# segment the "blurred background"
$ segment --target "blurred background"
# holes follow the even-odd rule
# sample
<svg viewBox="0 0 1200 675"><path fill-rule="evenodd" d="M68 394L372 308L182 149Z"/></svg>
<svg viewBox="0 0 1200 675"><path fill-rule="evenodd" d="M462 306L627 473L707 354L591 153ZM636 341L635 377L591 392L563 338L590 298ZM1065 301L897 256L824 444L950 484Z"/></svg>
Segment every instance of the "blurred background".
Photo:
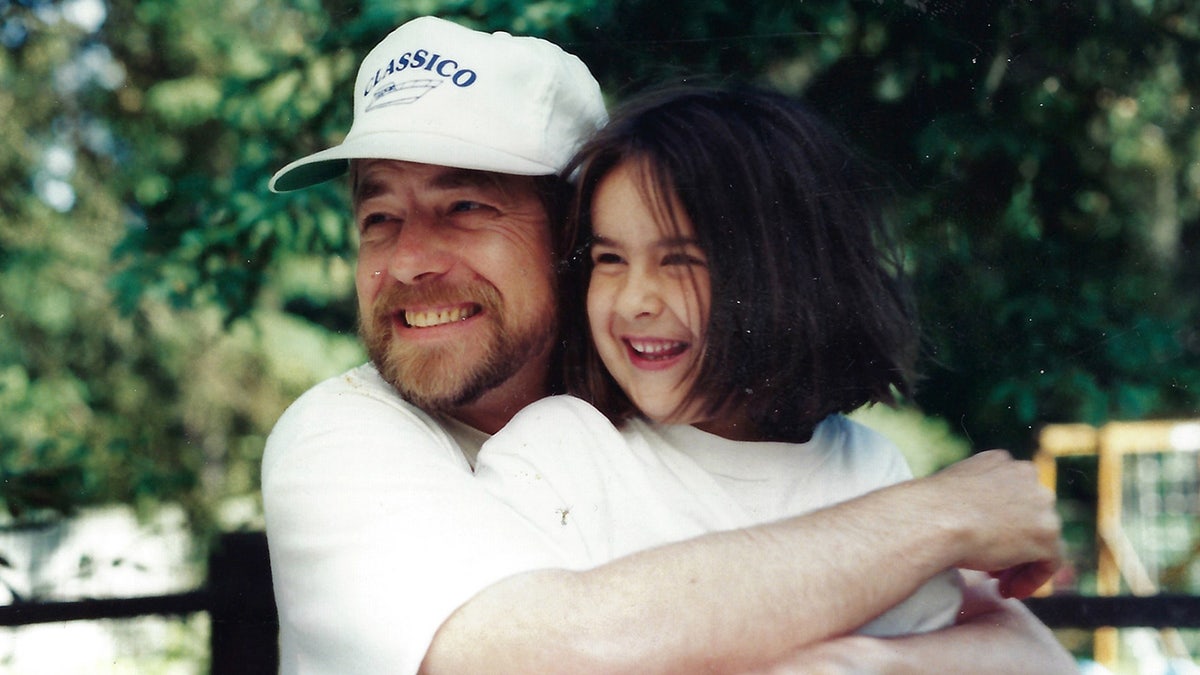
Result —
<svg viewBox="0 0 1200 675"><path fill-rule="evenodd" d="M1182 430L1122 472L1121 517L1152 522L1124 540L1152 572L1154 589L1193 594L1200 590L1197 455L1185 421L1200 418L1200 10L1191 0L1098 0L1082 3L909 0L418 0L349 2L309 0L0 0L0 592L0 604L182 592L203 582L205 558L218 533L262 529L257 473L266 434L285 406L312 383L359 363L351 274L354 250L343 183L282 196L268 193L267 178L287 161L338 142L352 116L349 91L361 56L395 25L420 14L437 14L477 28L547 37L585 60L613 103L649 83L702 75L763 83L806 98L897 180L897 213L918 293L926 341L925 380L910 408L861 413L902 445L919 474L979 450L998 446L1032 458L1048 425L1084 425L1095 432L1111 422L1183 420ZM191 673L209 669L206 618L201 614L175 619L56 623L0 629L0 671ZM1064 451L1056 478L1073 558L1058 590L1093 595L1102 549L1095 536L1101 470L1094 450ZM1129 673L1188 672L1200 647L1194 632L1125 631L1119 661L1105 665ZM1092 633L1064 630L1058 635L1084 661L1095 653Z"/></svg>

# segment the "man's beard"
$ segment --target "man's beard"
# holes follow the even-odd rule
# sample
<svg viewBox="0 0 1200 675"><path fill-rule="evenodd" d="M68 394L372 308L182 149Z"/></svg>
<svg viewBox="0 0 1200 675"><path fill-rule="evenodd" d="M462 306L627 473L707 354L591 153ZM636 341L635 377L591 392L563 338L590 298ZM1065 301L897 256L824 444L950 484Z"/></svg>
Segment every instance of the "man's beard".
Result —
<svg viewBox="0 0 1200 675"><path fill-rule="evenodd" d="M517 319L506 315L503 301L494 287L482 282L457 287L434 282L415 286L390 286L380 293L371 309L371 318L360 317L359 332L372 362L382 377L408 401L429 412L448 412L476 401L484 394L508 380L552 342L556 328L553 307L547 309L547 316L528 321L526 326L512 325ZM490 331L485 335L466 340L435 345L415 344L393 337L392 326L398 312L407 307L418 306L453 305L472 301L482 308L476 320L487 322ZM479 343L483 341L483 355L478 355Z"/></svg>

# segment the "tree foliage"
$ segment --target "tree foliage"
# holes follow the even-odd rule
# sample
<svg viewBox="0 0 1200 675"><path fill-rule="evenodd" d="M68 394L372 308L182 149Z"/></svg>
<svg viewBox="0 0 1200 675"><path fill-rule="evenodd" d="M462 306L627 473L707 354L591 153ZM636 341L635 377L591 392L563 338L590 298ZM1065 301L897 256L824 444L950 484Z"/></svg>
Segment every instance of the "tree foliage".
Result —
<svg viewBox="0 0 1200 675"><path fill-rule="evenodd" d="M350 123L349 91L360 57L388 30L414 15L435 13L475 27L548 37L586 60L614 102L653 81L702 77L763 81L808 99L898 179L897 221L903 225L928 340L927 376L917 402L983 446L1029 447L1031 430L1046 422L1197 415L1200 383L1199 271L1200 149L1200 9L1185 0L1098 0L1092 3L939 2L935 0L850 0L733 2L729 0L486 0L187 2L112 0L0 0L0 179L0 468L9 512L98 501L184 496L202 513L213 495L253 495L263 435L286 402L313 379L355 359L348 268L353 253L343 187L336 182L283 197L267 192L268 176L291 159L338 142Z"/></svg>
<svg viewBox="0 0 1200 675"><path fill-rule="evenodd" d="M214 255L234 253L227 230L209 229L216 193L232 184L228 170L249 147L219 136L204 107L215 105L209 85L220 85L231 64L209 40L226 29L220 5L178 7L173 3L137 3L135 17L113 3L99 32L87 14L89 2L0 3L0 38L7 48L0 55L0 166L5 187L0 198L0 496L11 517L33 521L83 505L116 501L145 506L164 498L184 503L197 527L241 524L243 515L224 516L216 507L238 497L252 506L258 492L257 468L266 431L285 405L319 373L330 374L358 356L351 337L312 330L272 309L261 271L246 265L232 281L211 261L200 272L188 268L198 241ZM301 275L321 293L345 291L347 274L334 260ZM228 320L233 313L247 314L232 298L260 298L257 316L234 324ZM281 261L272 275L286 282L310 261ZM184 231L197 227L199 235L168 240L163 233ZM194 281L217 278L217 293ZM212 63L208 81L195 65ZM257 27L243 24L243 42Z"/></svg>

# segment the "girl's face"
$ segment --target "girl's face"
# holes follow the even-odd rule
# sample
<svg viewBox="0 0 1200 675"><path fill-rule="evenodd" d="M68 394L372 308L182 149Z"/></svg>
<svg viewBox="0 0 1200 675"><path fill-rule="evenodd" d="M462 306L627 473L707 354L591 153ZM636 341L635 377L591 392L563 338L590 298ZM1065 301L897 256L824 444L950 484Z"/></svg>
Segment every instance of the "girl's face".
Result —
<svg viewBox="0 0 1200 675"><path fill-rule="evenodd" d="M681 424L697 423L699 401L684 409L680 407L695 381L704 349L711 298L711 289L706 257L695 239L694 227L676 202L674 210L680 231L672 232L665 215L665 206L648 196L653 192L643 188L639 163L626 159L601 180L594 195L591 211L594 239L591 246L592 271L587 294L587 309L593 341L605 366L638 409L653 421Z"/></svg>

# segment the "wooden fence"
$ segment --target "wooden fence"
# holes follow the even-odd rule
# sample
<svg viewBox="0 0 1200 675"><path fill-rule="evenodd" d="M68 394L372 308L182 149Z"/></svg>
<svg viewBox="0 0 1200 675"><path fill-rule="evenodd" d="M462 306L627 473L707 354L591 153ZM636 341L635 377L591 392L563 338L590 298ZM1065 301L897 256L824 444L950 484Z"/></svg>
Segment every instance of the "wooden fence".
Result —
<svg viewBox="0 0 1200 675"><path fill-rule="evenodd" d="M1127 516L1171 518L1183 524L1194 523L1200 506L1198 502L1197 455L1200 451L1200 420L1172 420L1160 421L1112 422L1099 427L1081 424L1049 425L1040 430L1038 447L1034 460L1044 485L1058 491L1058 462L1066 458L1092 458L1096 463L1095 541L1097 549L1096 592L1099 597L1091 598L1077 611L1108 615L1104 620L1085 626L1080 623L1069 624L1095 629L1094 659L1112 670L1118 661L1119 640L1115 628L1127 626L1151 626L1164 629L1163 636L1171 651L1185 656L1188 648L1171 628L1196 627L1200 610L1195 597L1183 595L1163 595L1164 582L1157 568L1162 554L1150 547L1136 545L1128 530ZM1140 499L1126 506L1127 494L1141 497L1125 466L1132 460L1172 457L1180 461L1173 467L1177 476L1158 475L1178 482L1174 500L1164 500L1150 493L1151 500ZM1200 541L1195 540L1194 527L1184 527L1186 537L1174 536L1192 549L1171 563L1172 568L1189 569L1200 554ZM1160 510L1156 513L1143 513L1144 503ZM1167 501L1175 502L1169 509L1162 506Z"/></svg>

